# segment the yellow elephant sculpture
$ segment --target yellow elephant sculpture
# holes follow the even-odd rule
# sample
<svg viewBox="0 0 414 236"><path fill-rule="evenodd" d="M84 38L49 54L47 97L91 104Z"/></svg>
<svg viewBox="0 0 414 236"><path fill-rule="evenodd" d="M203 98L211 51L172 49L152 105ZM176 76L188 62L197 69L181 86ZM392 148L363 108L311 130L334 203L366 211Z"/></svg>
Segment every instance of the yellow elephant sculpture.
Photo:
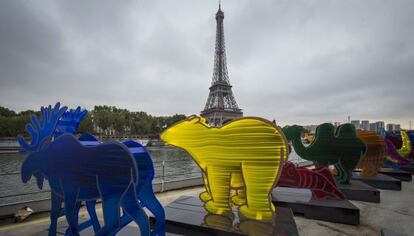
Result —
<svg viewBox="0 0 414 236"><path fill-rule="evenodd" d="M224 214L231 213L232 201L239 200L235 205L241 205L239 209L240 213L249 219L262 220L272 220L275 210L270 197L271 190L275 187L284 163L287 159L288 155L287 141L282 131L271 122L261 118L251 117L242 118L231 122L221 127L212 127L207 124L204 118L196 116L192 116L170 127L161 134L161 139L167 144L186 150L202 170L206 191L200 195L200 199L204 202L204 206L207 211L214 214Z"/></svg>

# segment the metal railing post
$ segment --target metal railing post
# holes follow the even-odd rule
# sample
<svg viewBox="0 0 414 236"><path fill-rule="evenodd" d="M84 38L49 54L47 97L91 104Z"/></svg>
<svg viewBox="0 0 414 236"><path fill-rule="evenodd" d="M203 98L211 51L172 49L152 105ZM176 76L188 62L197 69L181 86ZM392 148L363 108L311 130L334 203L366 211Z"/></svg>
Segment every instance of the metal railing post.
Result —
<svg viewBox="0 0 414 236"><path fill-rule="evenodd" d="M162 164L162 172L161 187L161 192L164 192L164 188L165 176L165 162L163 159Z"/></svg>

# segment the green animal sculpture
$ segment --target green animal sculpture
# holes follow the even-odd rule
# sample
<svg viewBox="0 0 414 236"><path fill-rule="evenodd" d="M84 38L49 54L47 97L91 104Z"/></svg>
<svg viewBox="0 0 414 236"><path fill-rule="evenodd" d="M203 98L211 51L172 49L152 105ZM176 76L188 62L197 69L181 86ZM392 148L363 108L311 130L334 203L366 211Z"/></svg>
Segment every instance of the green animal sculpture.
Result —
<svg viewBox="0 0 414 236"><path fill-rule="evenodd" d="M352 124L345 124L338 126L336 130L332 124L328 123L323 123L316 128L315 139L309 146L305 147L301 140L301 134L304 130L303 127L295 125L289 127L285 127L283 131L288 141L291 141L295 151L301 158L311 161L317 166L325 166L334 165L337 171L336 178L339 183L344 184L349 184L352 176L352 170L357 166L360 159L366 152L366 146L357 136L355 128Z"/></svg>

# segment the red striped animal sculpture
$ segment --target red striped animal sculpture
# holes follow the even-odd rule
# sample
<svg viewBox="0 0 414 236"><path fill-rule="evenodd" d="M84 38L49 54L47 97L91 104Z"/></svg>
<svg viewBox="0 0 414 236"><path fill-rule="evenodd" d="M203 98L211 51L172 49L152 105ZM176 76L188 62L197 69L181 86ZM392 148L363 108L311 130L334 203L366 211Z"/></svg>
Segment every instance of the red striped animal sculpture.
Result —
<svg viewBox="0 0 414 236"><path fill-rule="evenodd" d="M324 167L315 169L309 169L302 167L296 167L293 163L288 161L284 166L282 172L281 176L278 183L278 186L285 187L310 189L312 193L312 196L318 199L345 199L344 194L339 190L335 181L329 169Z"/></svg>

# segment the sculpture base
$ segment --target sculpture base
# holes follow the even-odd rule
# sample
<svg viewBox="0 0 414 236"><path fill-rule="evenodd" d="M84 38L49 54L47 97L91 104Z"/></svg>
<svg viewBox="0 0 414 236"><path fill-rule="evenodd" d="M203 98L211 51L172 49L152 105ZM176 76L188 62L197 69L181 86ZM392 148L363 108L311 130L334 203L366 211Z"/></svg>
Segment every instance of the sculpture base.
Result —
<svg viewBox="0 0 414 236"><path fill-rule="evenodd" d="M375 175L377 176L373 176L365 177L367 176L362 176L358 173L353 173L352 181L353 180L359 180L373 187L381 189L392 190L400 191L401 189L401 180L396 179L386 175L380 174Z"/></svg>
<svg viewBox="0 0 414 236"><path fill-rule="evenodd" d="M115 235L119 236L137 236L141 235L138 226L137 227L134 223L130 223L132 224L125 227ZM57 235L65 235L65 232L68 226L66 222L67 221L61 221L58 223L57 230ZM92 227L90 227L80 232L80 235L85 236L94 236L95 234ZM33 236L48 236L48 229L30 235ZM167 234L167 235L171 236L175 236L172 234Z"/></svg>
<svg viewBox="0 0 414 236"><path fill-rule="evenodd" d="M306 218L339 223L355 225L359 225L360 213L357 207L347 200L316 199L312 197L310 190L304 189L289 188L277 187L272 192L272 200L275 205L281 207L288 207L292 209L293 213L302 215Z"/></svg>
<svg viewBox="0 0 414 236"><path fill-rule="evenodd" d="M381 168L379 171L380 174L382 174L398 179L402 181L408 181L408 182L412 181L412 173L402 170L398 170L390 168ZM353 172L361 172L361 170L356 170Z"/></svg>
<svg viewBox="0 0 414 236"><path fill-rule="evenodd" d="M380 202L380 191L373 187L361 181L355 180L351 180L351 184L347 185L343 184L339 184L338 187L343 194L345 195L348 200L353 200L378 203Z"/></svg>
<svg viewBox="0 0 414 236"><path fill-rule="evenodd" d="M164 206L166 217L166 226L167 232L183 235L198 235L202 236L213 235L290 235L299 235L293 216L292 211L288 208L278 207L276 211L276 215L274 220L270 222L263 222L246 219L238 215L236 210L233 216L229 216L210 214L204 209L203 204L198 197L182 196L165 207Z"/></svg>
<svg viewBox="0 0 414 236"><path fill-rule="evenodd" d="M409 236L405 234L398 233L394 231L386 229L381 229L381 236Z"/></svg>

